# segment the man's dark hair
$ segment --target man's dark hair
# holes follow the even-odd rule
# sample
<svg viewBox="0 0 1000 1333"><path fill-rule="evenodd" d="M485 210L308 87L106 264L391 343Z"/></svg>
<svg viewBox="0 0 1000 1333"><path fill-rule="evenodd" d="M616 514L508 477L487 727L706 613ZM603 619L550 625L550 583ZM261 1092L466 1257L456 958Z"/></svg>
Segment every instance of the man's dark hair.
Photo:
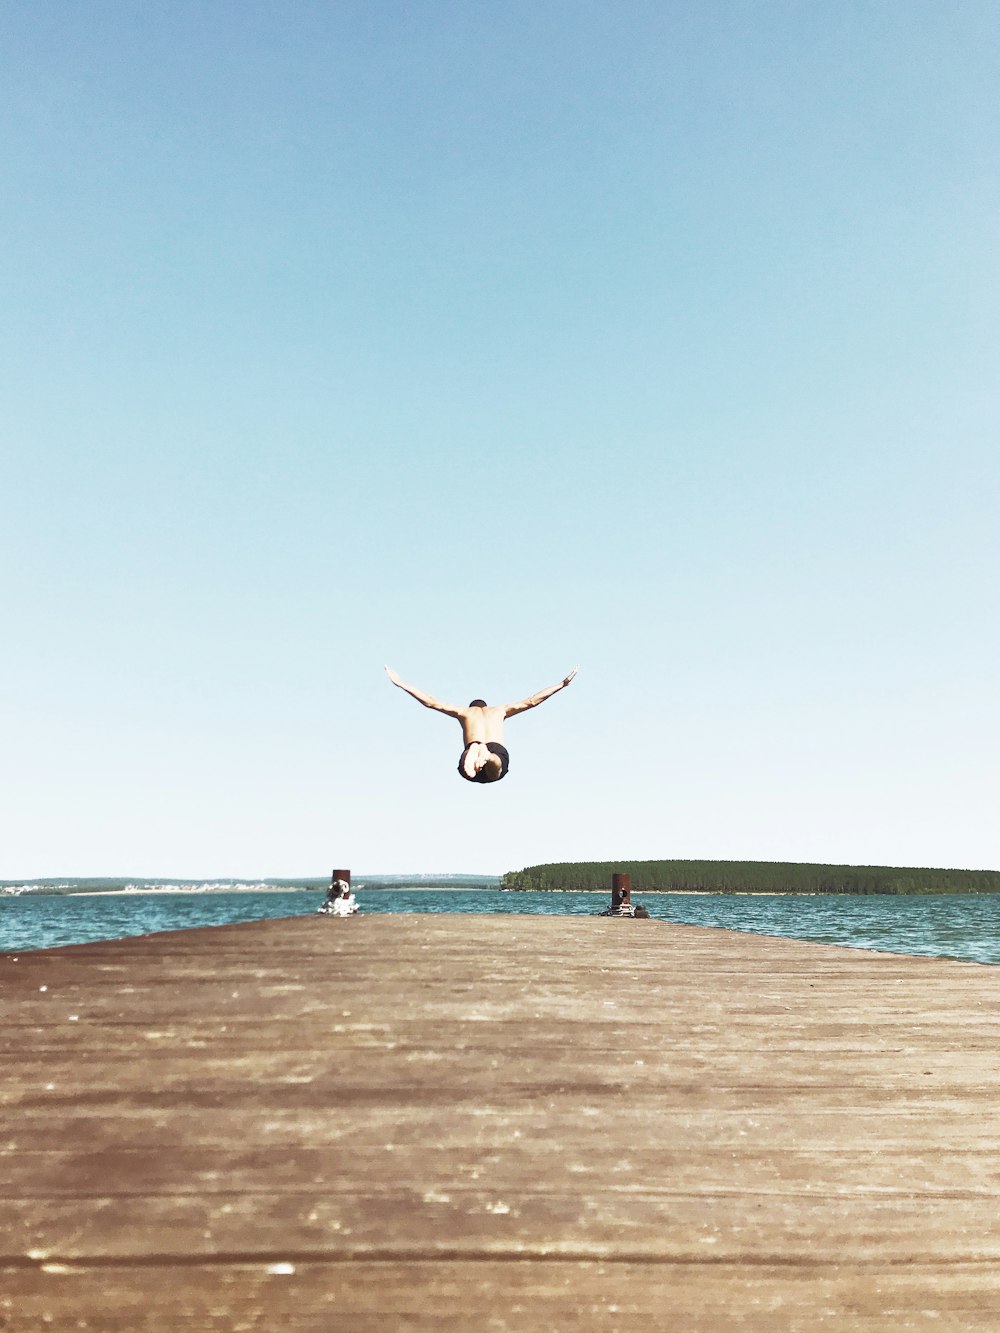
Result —
<svg viewBox="0 0 1000 1333"><path fill-rule="evenodd" d="M471 707L482 707L484 708L488 706L485 700L476 698L478 699L471 700L468 706Z"/></svg>

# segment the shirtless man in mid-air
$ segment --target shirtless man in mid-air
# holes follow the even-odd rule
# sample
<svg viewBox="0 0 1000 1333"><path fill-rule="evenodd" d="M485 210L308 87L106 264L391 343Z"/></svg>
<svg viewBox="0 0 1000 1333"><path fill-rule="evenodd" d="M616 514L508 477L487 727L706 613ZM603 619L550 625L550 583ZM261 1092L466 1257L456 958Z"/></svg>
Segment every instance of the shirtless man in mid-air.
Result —
<svg viewBox="0 0 1000 1333"><path fill-rule="evenodd" d="M576 667L560 682L516 703L505 706L489 706L483 699L475 699L465 707L458 707L444 703L423 691L403 682L395 671L386 666L385 670L391 682L408 693L425 706L457 719L462 727L465 747L458 766L459 773L469 781L483 783L497 782L507 774L510 756L503 744L503 724L506 719L536 706L570 684L577 673Z"/></svg>

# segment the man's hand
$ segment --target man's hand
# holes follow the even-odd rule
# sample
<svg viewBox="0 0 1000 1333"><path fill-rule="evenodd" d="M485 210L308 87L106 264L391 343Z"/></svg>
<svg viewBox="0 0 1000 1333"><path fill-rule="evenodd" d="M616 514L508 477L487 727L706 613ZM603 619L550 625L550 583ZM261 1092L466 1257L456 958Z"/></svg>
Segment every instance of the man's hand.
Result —
<svg viewBox="0 0 1000 1333"><path fill-rule="evenodd" d="M574 667L570 673L563 679L563 686L568 686L574 678L578 672L579 667Z"/></svg>
<svg viewBox="0 0 1000 1333"><path fill-rule="evenodd" d="M395 686L402 686L402 681L398 674L387 665L384 668L389 679Z"/></svg>

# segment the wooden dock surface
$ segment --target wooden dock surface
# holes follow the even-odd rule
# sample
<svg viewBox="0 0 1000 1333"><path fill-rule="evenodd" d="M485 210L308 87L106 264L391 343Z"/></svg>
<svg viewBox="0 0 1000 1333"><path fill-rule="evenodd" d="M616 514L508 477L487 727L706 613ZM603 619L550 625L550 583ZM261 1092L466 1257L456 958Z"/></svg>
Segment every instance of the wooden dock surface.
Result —
<svg viewBox="0 0 1000 1333"><path fill-rule="evenodd" d="M342 920L307 916L0 957L4 1055L0 1128L0 1329L233 1333L238 1330L669 1330L998 1330L1000 1316L1000 970L985 966L859 951L664 923L565 917L385 915Z"/></svg>

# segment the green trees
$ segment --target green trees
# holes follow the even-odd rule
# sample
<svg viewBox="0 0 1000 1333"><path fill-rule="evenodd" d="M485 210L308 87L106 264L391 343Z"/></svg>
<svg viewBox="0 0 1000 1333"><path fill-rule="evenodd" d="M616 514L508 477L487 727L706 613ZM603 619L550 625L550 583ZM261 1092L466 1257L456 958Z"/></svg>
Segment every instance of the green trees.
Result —
<svg viewBox="0 0 1000 1333"><path fill-rule="evenodd" d="M610 890L612 872L630 874L633 890L690 891L733 893L739 892L880 894L1000 892L1000 872L897 867L837 866L801 863L669 860L583 863L559 863L531 866L502 875L501 887L512 890Z"/></svg>

